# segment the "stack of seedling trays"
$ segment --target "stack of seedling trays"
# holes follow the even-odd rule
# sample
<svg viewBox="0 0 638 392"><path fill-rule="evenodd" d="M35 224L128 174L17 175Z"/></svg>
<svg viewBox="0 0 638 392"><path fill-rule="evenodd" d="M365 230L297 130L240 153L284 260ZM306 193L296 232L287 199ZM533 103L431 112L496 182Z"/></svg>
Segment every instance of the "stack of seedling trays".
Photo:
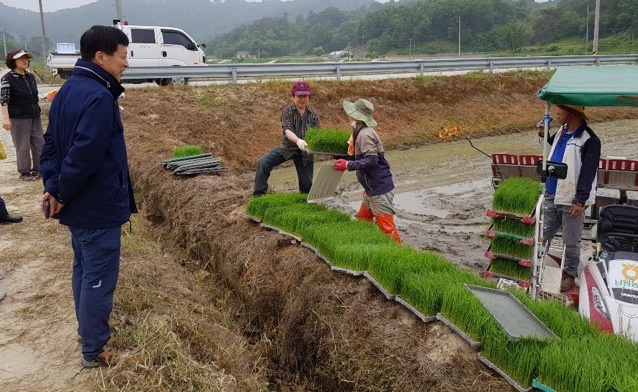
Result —
<svg viewBox="0 0 638 392"><path fill-rule="evenodd" d="M217 174L229 170L221 165L221 158L214 158L211 153L203 153L201 146L196 146L186 145L174 149L173 154L174 158L163 161L163 165L166 169L171 170L173 175L190 176L200 174Z"/></svg>
<svg viewBox="0 0 638 392"><path fill-rule="evenodd" d="M535 220L533 212L539 196L541 187L539 182L527 178L517 177L512 177L503 181L495 192L492 207L486 214L492 219L491 224L485 232L486 237L490 238L490 245L484 256L490 259L490 264L485 273L486 277L507 279L517 282L520 287L525 288L529 287L533 266L533 260Z"/></svg>

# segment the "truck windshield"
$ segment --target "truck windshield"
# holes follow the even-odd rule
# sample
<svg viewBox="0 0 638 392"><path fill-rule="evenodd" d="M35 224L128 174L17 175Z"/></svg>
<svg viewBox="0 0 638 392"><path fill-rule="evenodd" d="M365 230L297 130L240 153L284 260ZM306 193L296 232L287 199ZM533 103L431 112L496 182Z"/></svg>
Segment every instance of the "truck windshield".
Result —
<svg viewBox="0 0 638 392"><path fill-rule="evenodd" d="M178 31L170 30L162 30L164 44L180 45L190 50L196 50L197 47L195 43L182 33Z"/></svg>

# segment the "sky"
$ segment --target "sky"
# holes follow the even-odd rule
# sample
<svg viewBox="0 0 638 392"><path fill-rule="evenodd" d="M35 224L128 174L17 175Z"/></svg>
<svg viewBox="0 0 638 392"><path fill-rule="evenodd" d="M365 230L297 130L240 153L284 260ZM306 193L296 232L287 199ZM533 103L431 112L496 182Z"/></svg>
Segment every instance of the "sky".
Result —
<svg viewBox="0 0 638 392"><path fill-rule="evenodd" d="M51 12L67 8L74 8L94 2L98 0L43 0L42 3L44 12ZM0 2L10 7L26 9L39 12L39 0L0 0ZM386 2L389 0L375 0L382 3ZM260 0L245 0L248 1L262 1Z"/></svg>

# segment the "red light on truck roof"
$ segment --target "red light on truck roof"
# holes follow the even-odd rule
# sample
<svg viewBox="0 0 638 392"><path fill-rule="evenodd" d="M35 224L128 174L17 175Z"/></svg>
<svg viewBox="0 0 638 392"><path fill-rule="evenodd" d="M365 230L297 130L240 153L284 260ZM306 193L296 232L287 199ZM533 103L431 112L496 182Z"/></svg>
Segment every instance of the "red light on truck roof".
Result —
<svg viewBox="0 0 638 392"><path fill-rule="evenodd" d="M125 25L129 25L129 22L125 20L123 23Z"/></svg>

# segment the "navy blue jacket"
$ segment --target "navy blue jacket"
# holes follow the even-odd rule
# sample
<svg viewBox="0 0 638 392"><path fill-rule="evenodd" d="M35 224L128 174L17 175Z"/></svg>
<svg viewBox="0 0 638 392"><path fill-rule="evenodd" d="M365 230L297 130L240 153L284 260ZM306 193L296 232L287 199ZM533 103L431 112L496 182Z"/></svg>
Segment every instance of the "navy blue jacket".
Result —
<svg viewBox="0 0 638 392"><path fill-rule="evenodd" d="M40 160L40 167L45 190L66 206L55 216L63 224L71 227L99 229L116 227L128 221L132 212L137 212L130 180L124 134L117 100L124 89L114 77L94 63L79 59L76 64L72 75L56 94L51 106L47 131L44 136L45 141Z"/></svg>

